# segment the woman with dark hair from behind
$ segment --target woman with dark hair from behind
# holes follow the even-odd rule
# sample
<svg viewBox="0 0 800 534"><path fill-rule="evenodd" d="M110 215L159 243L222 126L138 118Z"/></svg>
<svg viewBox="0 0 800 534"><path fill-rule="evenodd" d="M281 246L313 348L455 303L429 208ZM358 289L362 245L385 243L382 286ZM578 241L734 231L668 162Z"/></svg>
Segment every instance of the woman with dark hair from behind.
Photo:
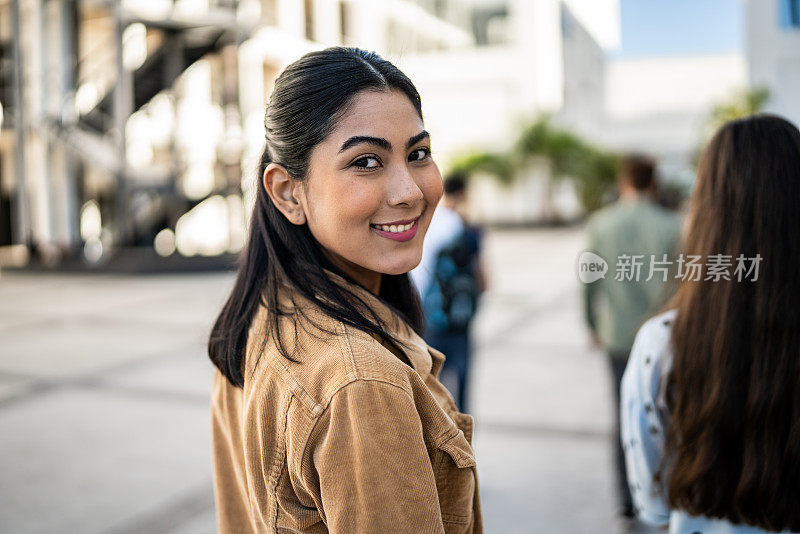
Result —
<svg viewBox="0 0 800 534"><path fill-rule="evenodd" d="M420 262L423 238L442 193L442 176L431 158L430 137L423 127L420 97L410 80L392 64L373 53L351 48L333 48L308 54L286 68L276 81L266 112L266 145L260 164L249 235L233 290L215 323L209 339L209 356L217 368L212 396L214 480L218 526L221 533L289 532L304 533L477 533L482 531L474 454L471 446L473 419L457 410L452 398L437 379L444 357L422 341L423 319L419 297L406 274Z"/></svg>
<svg viewBox="0 0 800 534"><path fill-rule="evenodd" d="M698 273L683 278L668 311L646 322L638 333L622 385L622 435L631 490L638 515L647 522L670 525L670 533L733 533L800 532L800 303L800 277L797 272L800 257L800 133L794 125L776 116L757 115L727 123L712 139L700 163L684 244L685 257L700 256L705 267Z"/></svg>

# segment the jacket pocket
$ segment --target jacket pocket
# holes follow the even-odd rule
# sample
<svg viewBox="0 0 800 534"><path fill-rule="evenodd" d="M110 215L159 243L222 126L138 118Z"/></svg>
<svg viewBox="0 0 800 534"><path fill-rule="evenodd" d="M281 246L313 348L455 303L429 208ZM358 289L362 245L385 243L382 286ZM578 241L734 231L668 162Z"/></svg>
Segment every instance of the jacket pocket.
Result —
<svg viewBox="0 0 800 534"><path fill-rule="evenodd" d="M459 430L454 435L437 446L437 457L436 482L443 523L447 533L455 533L468 532L473 520L473 504L476 480L475 470L476 466L474 453L463 432Z"/></svg>

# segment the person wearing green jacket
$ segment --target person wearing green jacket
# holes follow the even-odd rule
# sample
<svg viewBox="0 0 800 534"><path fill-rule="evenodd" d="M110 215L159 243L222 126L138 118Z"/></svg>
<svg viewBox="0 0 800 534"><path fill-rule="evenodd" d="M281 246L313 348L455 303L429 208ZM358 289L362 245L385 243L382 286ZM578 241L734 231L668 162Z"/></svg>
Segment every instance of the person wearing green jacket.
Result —
<svg viewBox="0 0 800 534"><path fill-rule="evenodd" d="M585 317L593 342L607 353L614 382L616 423L615 440L617 473L620 501L620 514L632 518L634 514L626 476L623 452L619 439L619 386L636 333L643 322L658 311L670 295L675 285L674 276L680 236L680 222L678 216L659 206L654 199L656 189L655 164L650 158L640 155L630 155L623 158L618 179L619 199L592 215L587 225L589 250L603 258L609 264L606 276L584 285Z"/></svg>

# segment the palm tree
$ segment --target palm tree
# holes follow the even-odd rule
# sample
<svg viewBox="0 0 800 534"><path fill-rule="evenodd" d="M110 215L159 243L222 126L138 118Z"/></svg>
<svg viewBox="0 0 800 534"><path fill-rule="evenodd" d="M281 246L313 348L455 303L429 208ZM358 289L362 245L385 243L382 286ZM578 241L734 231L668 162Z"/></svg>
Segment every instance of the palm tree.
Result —
<svg viewBox="0 0 800 534"><path fill-rule="evenodd" d="M554 223L559 218L554 206L553 198L555 182L566 179L574 183L584 209L592 211L600 207L604 197L614 185L617 169L617 156L596 148L568 130L554 126L548 117L544 116L523 128L511 150L504 152L473 152L455 161L451 168L469 175L475 172L482 172L495 177L499 182L507 185L513 183L536 157L546 161L550 170L546 187L544 211L546 222Z"/></svg>
<svg viewBox="0 0 800 534"><path fill-rule="evenodd" d="M487 174L494 177L501 183L505 185L510 185L515 180L518 166L516 163L512 154L505 152L471 152L454 161L450 166L450 172L458 172L468 176L478 172Z"/></svg>
<svg viewBox="0 0 800 534"><path fill-rule="evenodd" d="M523 130L514 148L523 162L533 157L543 157L549 162L551 171L547 189L547 213L552 221L558 220L558 215L553 208L552 198L554 181L566 179L571 180L576 187L581 203L586 211L592 211L600 207L605 195L614 184L617 170L617 156L601 150L569 131L554 126L546 116L541 118Z"/></svg>
<svg viewBox="0 0 800 534"><path fill-rule="evenodd" d="M709 122L715 131L725 123L732 120L761 112L764 108L770 97L769 91L764 88L756 88L738 92L732 96L729 100L720 103L713 107Z"/></svg>
<svg viewBox="0 0 800 534"><path fill-rule="evenodd" d="M756 88L738 91L727 100L714 105L710 112L700 141L692 157L695 169L699 164L700 157L706 145L716 131L723 125L729 121L762 112L770 98L770 92L764 88Z"/></svg>

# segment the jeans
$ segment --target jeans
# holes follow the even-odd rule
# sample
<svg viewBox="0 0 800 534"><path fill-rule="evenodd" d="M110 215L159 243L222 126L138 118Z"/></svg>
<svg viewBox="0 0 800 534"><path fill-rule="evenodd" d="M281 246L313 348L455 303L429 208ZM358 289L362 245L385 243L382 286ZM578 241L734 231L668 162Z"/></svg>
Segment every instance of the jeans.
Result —
<svg viewBox="0 0 800 534"><path fill-rule="evenodd" d="M620 387L623 374L627 365L629 352L625 352L611 351L608 356L610 367L612 373L613 379L614 402L613 406L615 415L615 427L614 434L616 471L617 471L618 494L620 501L620 505L624 514L632 513L632 501L628 484L627 473L620 435Z"/></svg>
<svg viewBox="0 0 800 534"><path fill-rule="evenodd" d="M442 375L454 374L456 381L455 391L451 391L460 412L468 413L467 394L471 355L470 337L469 332L463 333L443 333L431 332L425 334L425 340L429 345L443 353L446 357L442 371Z"/></svg>

